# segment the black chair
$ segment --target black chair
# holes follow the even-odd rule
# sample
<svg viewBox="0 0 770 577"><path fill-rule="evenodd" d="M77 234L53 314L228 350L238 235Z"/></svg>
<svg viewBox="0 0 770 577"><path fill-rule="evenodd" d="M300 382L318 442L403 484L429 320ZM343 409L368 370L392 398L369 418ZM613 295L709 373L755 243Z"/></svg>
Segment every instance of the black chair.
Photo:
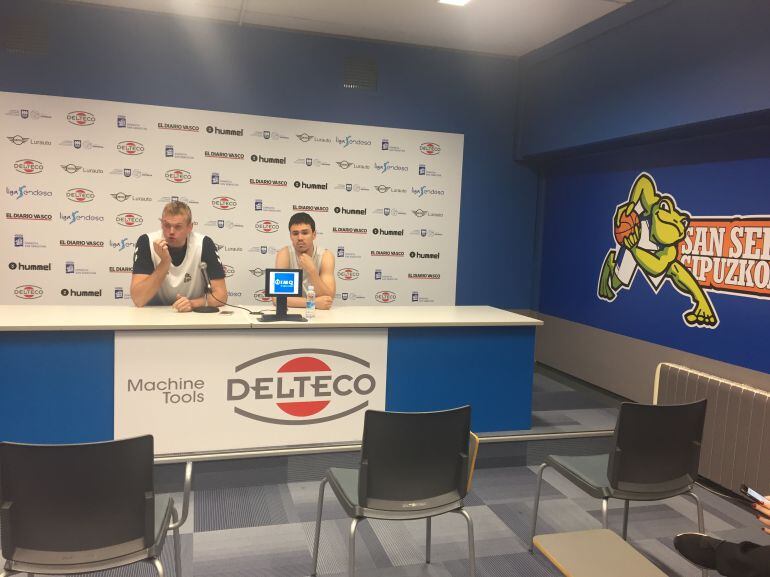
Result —
<svg viewBox="0 0 770 577"><path fill-rule="evenodd" d="M365 416L360 465L358 469L330 468L320 484L314 548L312 576L316 576L325 484L328 483L348 516L352 519L349 532L348 571L350 577L355 576L355 534L359 521L368 518L391 520L403 520L426 519L426 563L430 563L431 531L431 517L450 512L459 513L466 519L468 530L470 575L475 577L475 552L472 521L463 504L463 499L467 493L472 464L469 458L470 406L445 411L420 413L397 413L367 410Z"/></svg>
<svg viewBox="0 0 770 577"><path fill-rule="evenodd" d="M609 454L582 456L563 456L549 455L539 468L529 548L532 552L532 540L535 534L543 472L550 465L590 495L602 500L602 526L607 529L608 500L612 498L625 500L622 534L624 540L627 536L629 501L647 501L664 499L679 495L690 495L696 503L699 531L705 532L702 506L699 499L692 490L697 477L706 407L706 399L689 404L673 405L648 405L622 402L615 430L613 448Z"/></svg>
<svg viewBox="0 0 770 577"><path fill-rule="evenodd" d="M7 577L21 572L58 575L99 571L146 560L152 562L160 577L165 573L160 557L167 531L173 531L176 577L182 577L179 528L185 522L188 513L192 463L186 465L182 514L181 520L170 497L156 497L153 487L153 437L148 435L124 440L72 445L34 445L0 442L0 517L3 557L7 560L0 577Z"/></svg>

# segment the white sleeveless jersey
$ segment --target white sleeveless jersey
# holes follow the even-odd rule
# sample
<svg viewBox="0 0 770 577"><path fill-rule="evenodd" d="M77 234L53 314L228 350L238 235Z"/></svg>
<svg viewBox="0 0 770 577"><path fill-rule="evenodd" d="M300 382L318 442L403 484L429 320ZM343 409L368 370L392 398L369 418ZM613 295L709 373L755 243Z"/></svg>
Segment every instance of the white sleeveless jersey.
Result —
<svg viewBox="0 0 770 577"><path fill-rule="evenodd" d="M172 305L177 299L177 293L190 299L204 296L204 284L203 277L200 267L204 235L193 231L188 237L185 258L179 266L170 265L168 274L161 285L155 297L162 305ZM163 238L161 230L148 234L151 255L153 263L156 269L160 263L160 258L156 253L153 246L154 241Z"/></svg>
<svg viewBox="0 0 770 577"><path fill-rule="evenodd" d="M325 249L314 245L314 252L311 257L315 265L317 271L320 273L322 259ZM298 263L296 252L292 245L287 246L290 259L289 268L293 269L297 269L301 268ZM303 274L303 296L307 295L307 288L309 284L307 275Z"/></svg>

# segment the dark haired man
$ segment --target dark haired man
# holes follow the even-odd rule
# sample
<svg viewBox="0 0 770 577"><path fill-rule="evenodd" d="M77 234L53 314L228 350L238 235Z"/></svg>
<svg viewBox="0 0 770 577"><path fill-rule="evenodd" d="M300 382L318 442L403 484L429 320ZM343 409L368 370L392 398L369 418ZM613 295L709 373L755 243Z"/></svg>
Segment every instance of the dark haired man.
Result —
<svg viewBox="0 0 770 577"><path fill-rule="evenodd" d="M289 307L305 307L305 297L308 285L313 285L316 295L316 308L322 310L331 308L336 288L334 276L334 257L331 252L315 245L316 233L315 221L309 214L302 212L293 215L289 221L289 232L292 245L283 247L276 256L275 267L285 269L303 269L303 297L289 297L287 301Z"/></svg>
<svg viewBox="0 0 770 577"><path fill-rule="evenodd" d="M216 306L227 302L227 293L224 270L217 254L215 245L209 237L192 231L193 226L190 208L185 202L174 201L165 205L161 218L161 230L141 235L137 241L134 256L133 272L130 290L131 298L137 307L148 305L171 305L177 312L187 312L205 304L205 285L200 268L202 262L207 263L207 272L210 278L213 298L209 304Z"/></svg>

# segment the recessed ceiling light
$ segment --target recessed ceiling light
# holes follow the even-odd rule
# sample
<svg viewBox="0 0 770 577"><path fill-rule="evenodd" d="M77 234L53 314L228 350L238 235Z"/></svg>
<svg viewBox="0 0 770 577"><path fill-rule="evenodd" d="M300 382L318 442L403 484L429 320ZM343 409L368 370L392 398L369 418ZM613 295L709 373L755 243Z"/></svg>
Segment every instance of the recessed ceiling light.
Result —
<svg viewBox="0 0 770 577"><path fill-rule="evenodd" d="M470 2L470 0L438 0L439 4L444 4L458 6L464 6Z"/></svg>

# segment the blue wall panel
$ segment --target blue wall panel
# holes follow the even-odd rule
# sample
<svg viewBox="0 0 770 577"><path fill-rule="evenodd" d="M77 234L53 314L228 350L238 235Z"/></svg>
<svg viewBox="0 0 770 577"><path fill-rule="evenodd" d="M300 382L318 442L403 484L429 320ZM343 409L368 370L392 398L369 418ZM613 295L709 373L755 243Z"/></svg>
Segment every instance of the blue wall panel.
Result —
<svg viewBox="0 0 770 577"><path fill-rule="evenodd" d="M36 443L61 443L99 441L113 439L114 375L114 340L112 331L62 332L0 332L0 365L4 368L0 383L2 415L0 419L0 440Z"/></svg>
<svg viewBox="0 0 770 577"><path fill-rule="evenodd" d="M616 25L597 34L594 26L578 31L522 59L522 76L520 156L529 156L688 124L770 109L770 79L766 65L770 55L770 36L766 33L770 18L770 2L763 0L637 0L607 17ZM627 22L619 22L626 14Z"/></svg>
<svg viewBox="0 0 770 577"><path fill-rule="evenodd" d="M388 329L388 360L386 409L396 411L426 411L447 409L467 404L472 405L472 429L477 432L529 429L531 425L532 376L534 359L534 327L448 327L450 328Z"/></svg>

